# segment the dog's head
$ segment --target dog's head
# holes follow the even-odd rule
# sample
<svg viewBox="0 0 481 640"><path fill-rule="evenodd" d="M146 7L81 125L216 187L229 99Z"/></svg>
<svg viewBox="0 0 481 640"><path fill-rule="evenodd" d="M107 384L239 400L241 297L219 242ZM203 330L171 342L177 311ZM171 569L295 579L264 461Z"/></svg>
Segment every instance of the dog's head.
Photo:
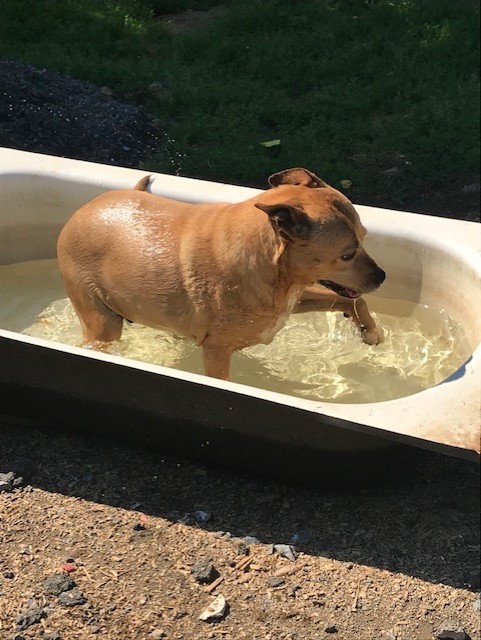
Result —
<svg viewBox="0 0 481 640"><path fill-rule="evenodd" d="M317 282L346 297L354 298L374 290L385 280L385 273L363 249L362 244L366 232L352 203L341 193L328 185L316 175L306 169L294 168L274 174L269 179L269 183L274 188L264 192L254 205L267 214L274 229L285 244L285 256L290 273L297 282L307 284Z"/></svg>

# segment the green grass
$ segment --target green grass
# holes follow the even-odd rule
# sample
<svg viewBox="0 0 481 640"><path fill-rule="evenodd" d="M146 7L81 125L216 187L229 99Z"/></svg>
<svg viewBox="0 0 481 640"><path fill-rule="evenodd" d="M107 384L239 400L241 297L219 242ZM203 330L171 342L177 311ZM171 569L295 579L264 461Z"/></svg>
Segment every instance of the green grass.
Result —
<svg viewBox="0 0 481 640"><path fill-rule="evenodd" d="M201 29L176 35L169 33L156 16L175 11L175 7L200 9L215 6L217 2L144 0L23 0L3 0L0 27L0 56L21 59L109 87L145 105L160 121L181 154L180 171L185 175L241 184L264 185L268 174L290 166L307 166L333 185L353 183L346 193L354 200L423 209L455 205L463 199L462 185L479 181L479 8L470 0L337 0L247 0L225 3L226 13ZM163 100L154 101L146 88L158 78L169 84L169 92ZM281 145L265 149L260 142L280 138ZM148 168L169 171L153 158Z"/></svg>

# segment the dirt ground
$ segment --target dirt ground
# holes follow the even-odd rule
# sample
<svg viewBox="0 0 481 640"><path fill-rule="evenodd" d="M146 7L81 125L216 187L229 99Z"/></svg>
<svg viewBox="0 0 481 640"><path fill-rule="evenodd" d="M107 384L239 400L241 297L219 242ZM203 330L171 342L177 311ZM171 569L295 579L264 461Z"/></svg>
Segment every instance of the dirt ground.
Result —
<svg viewBox="0 0 481 640"><path fill-rule="evenodd" d="M218 468L204 467L157 452L96 438L4 423L0 427L0 459L3 472L10 471L22 486L0 493L0 640L148 639L319 640L332 637L341 640L429 640L433 638L479 638L479 467L435 454L420 454L406 473L371 489L340 491L333 486L309 487L275 482ZM227 608L220 620L202 621L198 617L220 593L227 600ZM59 596L46 580L58 573L71 576L76 586Z"/></svg>
<svg viewBox="0 0 481 640"><path fill-rule="evenodd" d="M479 467L442 456L412 451L415 461L389 483L384 479L371 489L342 491L334 484L312 487L276 482L223 469L202 466L158 452L95 437L23 426L0 419L0 516L0 640L88 640L202 640L206 639L247 640L383 640L480 639L479 604ZM41 133L66 124L68 92L60 79L9 63L2 87L8 86L11 108L0 114L0 121L17 147L74 157L74 148L90 157L88 142L91 131L83 128L82 119L105 107L102 123L118 116L131 134L135 113L93 88L76 85L85 116L78 112L75 129L59 138L60 149L45 148L50 137ZM106 130L97 141L98 161L126 164L123 158L155 141L156 132L141 126L136 140L122 141L123 149L112 149L113 139ZM220 594L227 602L218 602L220 617L204 621L198 618ZM62 106L43 111L41 117L57 119L39 126L32 119L37 103ZM36 85L50 79L48 101ZM15 100L22 101L22 110L15 110Z"/></svg>

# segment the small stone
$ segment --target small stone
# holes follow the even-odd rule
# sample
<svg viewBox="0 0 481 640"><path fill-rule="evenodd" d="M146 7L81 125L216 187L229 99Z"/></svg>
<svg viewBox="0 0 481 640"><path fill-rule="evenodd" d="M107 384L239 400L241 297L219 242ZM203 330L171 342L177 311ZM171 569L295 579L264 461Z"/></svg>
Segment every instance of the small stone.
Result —
<svg viewBox="0 0 481 640"><path fill-rule="evenodd" d="M191 569L191 573L195 580L196 580L201 584L208 584L212 582L219 577L219 573L211 561L198 561Z"/></svg>
<svg viewBox="0 0 481 640"><path fill-rule="evenodd" d="M451 620L447 620L441 624L436 632L435 637L439 640L470 640L469 635L465 632L463 628L458 625L458 623Z"/></svg>
<svg viewBox="0 0 481 640"><path fill-rule="evenodd" d="M298 558L294 547L290 545L282 544L274 544L274 550L280 555L294 562Z"/></svg>
<svg viewBox="0 0 481 640"><path fill-rule="evenodd" d="M11 484L8 482L0 480L0 493L5 492L11 492L13 488Z"/></svg>
<svg viewBox="0 0 481 640"><path fill-rule="evenodd" d="M45 580L44 585L45 590L52 595L56 595L57 596L64 592L68 591L74 588L76 585L70 575L66 573L56 573L51 576Z"/></svg>
<svg viewBox="0 0 481 640"><path fill-rule="evenodd" d="M219 620L225 616L227 609L228 604L226 600L222 594L219 594L212 602L207 609L206 609L200 614L199 619L207 622Z"/></svg>
<svg viewBox="0 0 481 640"><path fill-rule="evenodd" d="M478 593L473 603L473 609L478 612L481 611L481 593Z"/></svg>
<svg viewBox="0 0 481 640"><path fill-rule="evenodd" d="M173 617L174 620L178 620L183 618L187 616L188 614L188 612L184 610L178 610L180 611L176 611Z"/></svg>
<svg viewBox="0 0 481 640"><path fill-rule="evenodd" d="M268 578L267 583L269 587L274 588L278 587L284 584L285 581L282 578L274 576L272 576Z"/></svg>
<svg viewBox="0 0 481 640"><path fill-rule="evenodd" d="M61 593L58 598L58 603L63 606L70 607L85 604L87 600L81 591L76 587L68 591Z"/></svg>
<svg viewBox="0 0 481 640"><path fill-rule="evenodd" d="M15 575L13 572L9 571L5 571L3 574L4 578L9 579L14 579Z"/></svg>
<svg viewBox="0 0 481 640"><path fill-rule="evenodd" d="M15 478L14 479L12 482L12 487L15 488L19 488L24 485L24 481L23 477L20 476Z"/></svg>
<svg viewBox="0 0 481 640"><path fill-rule="evenodd" d="M259 539L253 536L249 535L243 538L244 542L248 545L255 544L260 544L260 543Z"/></svg>
<svg viewBox="0 0 481 640"><path fill-rule="evenodd" d="M147 528L141 523L138 523L134 525L133 528L134 531L143 531Z"/></svg>
<svg viewBox="0 0 481 640"><path fill-rule="evenodd" d="M62 567L64 572L69 573L74 572L76 569L75 564L70 562L66 562Z"/></svg>
<svg viewBox="0 0 481 640"><path fill-rule="evenodd" d="M42 619L47 616L47 612L44 607L38 604L35 600L32 599L28 601L24 610L21 614L18 615L16 621L17 629L22 631L26 629L32 625L38 623Z"/></svg>
<svg viewBox="0 0 481 640"><path fill-rule="evenodd" d="M47 633L43 636L42 640L61 640L60 634L56 631L52 631L52 632Z"/></svg>
<svg viewBox="0 0 481 640"><path fill-rule="evenodd" d="M336 626L334 625L330 626L325 628L325 632L329 634L334 634L338 632L338 630Z"/></svg>
<svg viewBox="0 0 481 640"><path fill-rule="evenodd" d="M384 632L381 637L380 640L397 640L397 636L391 631L386 631L388 632Z"/></svg>
<svg viewBox="0 0 481 640"><path fill-rule="evenodd" d="M109 96L113 96L113 92L109 87L105 86L104 86L100 88L100 92L104 95Z"/></svg>
<svg viewBox="0 0 481 640"><path fill-rule="evenodd" d="M193 515L196 521L200 524L204 524L210 521L212 517L212 514L208 511L202 510L198 510L193 513Z"/></svg>

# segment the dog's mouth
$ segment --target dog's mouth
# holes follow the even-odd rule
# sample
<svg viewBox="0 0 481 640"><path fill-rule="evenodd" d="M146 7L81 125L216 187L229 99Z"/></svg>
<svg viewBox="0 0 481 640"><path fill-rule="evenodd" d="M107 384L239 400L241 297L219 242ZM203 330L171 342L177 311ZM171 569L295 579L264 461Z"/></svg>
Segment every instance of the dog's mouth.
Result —
<svg viewBox="0 0 481 640"><path fill-rule="evenodd" d="M337 294L344 297L349 298L357 298L363 295L359 291L349 288L328 280L320 280L319 284L333 291Z"/></svg>

